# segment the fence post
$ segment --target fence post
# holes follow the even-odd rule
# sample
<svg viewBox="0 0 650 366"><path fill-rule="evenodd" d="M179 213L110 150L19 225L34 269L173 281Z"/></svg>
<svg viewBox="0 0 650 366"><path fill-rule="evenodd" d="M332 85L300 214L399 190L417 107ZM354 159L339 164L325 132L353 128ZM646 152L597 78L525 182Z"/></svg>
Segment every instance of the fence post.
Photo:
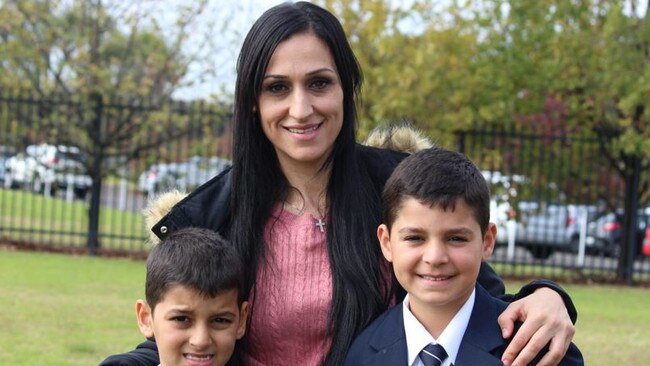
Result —
<svg viewBox="0 0 650 366"><path fill-rule="evenodd" d="M617 271L617 277L619 281L624 282L630 286L633 286L633 269L636 252L638 209L639 191L641 168L641 157L628 155L624 158L627 160L627 165L625 177L625 193L622 245L620 252Z"/></svg>
<svg viewBox="0 0 650 366"><path fill-rule="evenodd" d="M90 173L92 180L89 210L88 243L87 243L89 255L95 255L99 245L99 231L100 201L102 181L102 174L101 170L103 157L102 130L103 104L102 96L97 93L93 93L90 99L94 110L93 119L93 129L90 137L93 142L92 166Z"/></svg>

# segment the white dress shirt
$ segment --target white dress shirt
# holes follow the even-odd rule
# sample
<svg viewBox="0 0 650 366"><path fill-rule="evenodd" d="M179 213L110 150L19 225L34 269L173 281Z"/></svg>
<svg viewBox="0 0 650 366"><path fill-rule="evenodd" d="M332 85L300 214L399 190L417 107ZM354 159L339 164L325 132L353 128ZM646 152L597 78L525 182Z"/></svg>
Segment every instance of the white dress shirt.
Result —
<svg viewBox="0 0 650 366"><path fill-rule="evenodd" d="M408 354L408 361L407 365L414 366L424 366L422 362L418 357L420 351L430 343L442 345L449 356L444 361L441 366L449 366L455 363L458 352L462 339L467 328L475 300L475 288L470 296L436 340L432 336L410 311L408 293L403 302L403 312L404 324Z"/></svg>

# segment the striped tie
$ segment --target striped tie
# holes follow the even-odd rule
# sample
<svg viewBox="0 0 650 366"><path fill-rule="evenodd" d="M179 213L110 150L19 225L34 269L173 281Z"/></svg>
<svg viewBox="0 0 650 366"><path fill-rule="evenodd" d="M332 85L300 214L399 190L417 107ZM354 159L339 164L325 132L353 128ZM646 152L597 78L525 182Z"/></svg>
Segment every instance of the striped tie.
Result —
<svg viewBox="0 0 650 366"><path fill-rule="evenodd" d="M437 344L429 344L419 353L419 357L425 366L440 366L447 357L447 353L441 345Z"/></svg>

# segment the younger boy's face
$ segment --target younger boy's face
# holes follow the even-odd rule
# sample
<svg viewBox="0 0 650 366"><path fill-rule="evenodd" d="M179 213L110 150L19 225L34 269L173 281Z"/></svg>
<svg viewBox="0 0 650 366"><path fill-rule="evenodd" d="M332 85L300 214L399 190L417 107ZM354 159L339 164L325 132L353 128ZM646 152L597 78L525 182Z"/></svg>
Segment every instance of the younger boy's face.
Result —
<svg viewBox="0 0 650 366"><path fill-rule="evenodd" d="M159 353L161 366L224 366L233 354L236 340L244 336L248 309L248 302L238 306L238 293L236 289L226 291L213 298L206 298L194 290L181 286L174 286L168 290L163 300L156 305L153 313L144 300L137 300L136 309L140 330L147 337L155 337Z"/></svg>
<svg viewBox="0 0 650 366"><path fill-rule="evenodd" d="M465 302L475 285L481 262L489 257L492 251L496 234L496 228L492 223L484 236L471 208L460 198L456 203L453 211L450 207L445 211L441 207L424 204L414 198L407 198L398 211L390 232L386 225L380 225L377 232L385 258L392 263L397 280L409 294L411 312L417 317L432 310L455 314Z"/></svg>

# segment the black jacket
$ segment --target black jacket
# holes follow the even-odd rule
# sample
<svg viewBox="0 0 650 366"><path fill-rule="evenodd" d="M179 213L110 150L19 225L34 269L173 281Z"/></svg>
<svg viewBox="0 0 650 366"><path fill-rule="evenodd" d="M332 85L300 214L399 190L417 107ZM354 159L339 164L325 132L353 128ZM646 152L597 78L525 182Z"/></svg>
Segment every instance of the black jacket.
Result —
<svg viewBox="0 0 650 366"><path fill-rule="evenodd" d="M231 170L228 169L198 188L174 206L158 223L153 226L152 230L161 240L170 233L181 228L193 226L208 228L227 235L229 226L231 179ZM541 287L548 287L556 291L561 295L574 322L577 317L577 312L568 294L559 286L552 281L544 280L534 281L526 285L515 295L505 294L505 288L503 282L487 263L483 263L479 273L478 281L491 295L510 302L526 296ZM356 145L359 156L360 169L365 169L373 182L381 191L386 181L396 166L407 154L388 150L375 148L362 145ZM139 345L137 349L124 354L115 355L108 358L99 366L158 366L157 350L153 341L149 340ZM405 291L398 291L398 302L405 296ZM147 357L142 356L147 352Z"/></svg>

